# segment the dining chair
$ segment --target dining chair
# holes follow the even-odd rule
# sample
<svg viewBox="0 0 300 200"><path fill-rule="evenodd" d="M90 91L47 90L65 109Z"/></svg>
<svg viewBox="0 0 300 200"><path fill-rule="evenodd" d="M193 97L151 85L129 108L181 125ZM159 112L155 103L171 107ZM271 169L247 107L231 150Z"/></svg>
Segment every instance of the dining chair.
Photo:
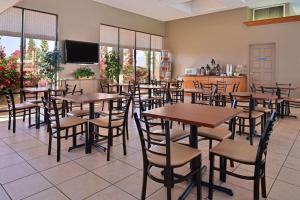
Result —
<svg viewBox="0 0 300 200"><path fill-rule="evenodd" d="M173 186L178 183L190 180L194 177L196 178L197 192L197 200L201 200L201 180L202 182L201 173L201 151L197 149L171 141L170 134L170 126L169 121L165 121L163 124L165 128L163 133L153 132L151 129L152 123L147 120L147 117L143 117L139 118L137 114L138 113L134 113L134 117L139 134L142 149L143 161L143 179L141 197L142 200L146 200L147 181L148 177L154 181L163 184L167 189L167 199L170 200L172 199L171 191ZM174 176L174 170L187 164L192 161L197 164L197 168L178 178ZM156 175L152 174L152 167L163 169L163 178L159 177ZM163 141L155 139L157 137L164 138Z"/></svg>
<svg viewBox="0 0 300 200"><path fill-rule="evenodd" d="M183 80L177 80L175 86L176 87L170 87L169 90L170 95L171 99L170 100L171 104L172 104L180 102L184 102L184 93L183 84Z"/></svg>
<svg viewBox="0 0 300 200"><path fill-rule="evenodd" d="M280 83L276 82L276 86L278 87L282 87L286 87L286 89L282 89L282 88L280 90L280 98L283 99L283 105L282 110L283 114L287 116L288 115L290 114L290 102L294 102L292 97L291 99L290 96L291 98L291 88L289 88L293 85L290 83Z"/></svg>
<svg viewBox="0 0 300 200"><path fill-rule="evenodd" d="M46 112L45 114L46 116L46 121L48 128L49 132L48 155L51 155L52 143L54 137L57 141L57 162L59 162L61 157L61 140L69 137L72 137L72 142L73 146L69 148L69 152L70 151L75 148L85 145L85 152L88 153L89 140L88 135L88 124L87 120L82 118L76 117L60 117L56 101L58 100L52 99L46 100L46 99L42 97L43 104ZM84 133L85 135L85 144L77 145L77 135L80 135ZM81 132L77 132L77 127L84 125L85 129ZM67 130L69 129L72 128L72 135L70 136L67 134ZM65 134L62 133L65 131Z"/></svg>
<svg viewBox="0 0 300 200"><path fill-rule="evenodd" d="M253 145L253 137L257 135L255 134L256 128L256 126L260 125L262 123L263 119L263 113L255 110L256 107L255 102L252 96L252 94L242 96L238 95L233 96L232 93L229 93L232 102L236 101L236 107L242 109L243 109L243 113L237 115L238 122L237 124L239 127L239 134L244 134L245 132L245 128L248 127L249 129L249 136L250 144ZM260 119L259 123L256 119ZM246 121L248 121L248 124L246 124Z"/></svg>
<svg viewBox="0 0 300 200"><path fill-rule="evenodd" d="M32 114L35 114L36 122L36 124L39 123L39 112L40 110L38 105L33 103L27 102L26 101L22 103L16 104L15 101L14 95L11 89L7 89L5 92L6 100L7 98L8 112L8 130L12 129L11 128L11 121L12 123L13 133L17 132L16 131L16 118L21 116L23 117L23 121L25 121L25 117L28 116L28 126L30 127L32 126L31 119ZM35 112L32 113L32 110L35 109ZM28 110L28 115L27 113Z"/></svg>
<svg viewBox="0 0 300 200"><path fill-rule="evenodd" d="M93 126L97 130L89 133L90 143L93 143L101 141L107 141L107 149L106 147L107 155L107 161L111 160L110 159L110 146L112 146L113 142L113 138L122 136L123 146L123 154L125 155L127 154L126 147L126 124L128 119L128 115L130 104L132 100L132 95L131 93L121 99L119 99L115 101L110 100L109 103L109 111L108 116L101 116L100 114L99 118L91 119L89 121L89 126ZM101 129L105 129L108 131L106 132L103 130L99 130L101 127ZM97 138L97 140L93 142L94 138Z"/></svg>
<svg viewBox="0 0 300 200"><path fill-rule="evenodd" d="M272 113L274 109L275 110L276 110L278 114L278 116L283 116L284 108L284 101L281 97L280 99L274 100L270 102L269 103L269 107L271 110ZM277 92L278 89L273 88L269 88L262 86L261 87L261 92L266 94L275 95L277 96L278 95Z"/></svg>
<svg viewBox="0 0 300 200"><path fill-rule="evenodd" d="M262 195L265 199L267 197L266 188L266 164L268 145L269 141L273 128L275 120L275 111L271 116L268 120L259 143L258 147L250 145L244 141L239 141L230 139L226 139L222 141L210 150L209 157L210 161L209 178L209 192L208 199L213 199L214 171L220 171L222 174L224 183L226 180L226 175L234 176L234 177L247 180L247 181L252 180L254 181L253 188L253 200L259 200L260 192L259 194L260 180L261 182ZM254 172L253 176L247 176L235 173L231 171L227 171L226 166L227 160L232 160L235 162L247 165L254 166ZM220 168L215 167L215 157L218 156L223 164ZM236 197L238 199L242 197Z"/></svg>
<svg viewBox="0 0 300 200"><path fill-rule="evenodd" d="M217 85L213 85L211 90L207 93L203 93L200 100L196 100L195 103L195 104L208 105L214 105L216 101L217 89L218 91Z"/></svg>

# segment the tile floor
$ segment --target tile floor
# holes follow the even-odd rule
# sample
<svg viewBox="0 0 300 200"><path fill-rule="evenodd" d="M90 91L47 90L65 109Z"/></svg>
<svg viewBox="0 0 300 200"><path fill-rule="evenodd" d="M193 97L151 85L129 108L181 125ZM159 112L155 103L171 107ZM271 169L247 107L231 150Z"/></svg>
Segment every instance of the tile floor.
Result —
<svg viewBox="0 0 300 200"><path fill-rule="evenodd" d="M123 156L121 140L115 139L110 162L106 162L106 154L93 149L93 153L89 155L84 154L84 149L77 149L71 152L66 151L71 144L71 139L63 141L62 162L56 163L55 144L51 156L47 156L47 141L48 137L44 126L39 130L27 128L27 124L19 120L16 135L7 130L7 122L0 122L0 200L8 199L45 200L83 199L96 200L130 200L139 199L141 191L142 175L142 158L138 135L133 121L130 122L130 139L127 144L128 156ZM267 163L267 180L268 200L279 200L284 199L288 200L299 199L300 193L300 138L299 134L300 128L300 119L282 119L277 123L270 142ZM214 191L214 199L252 199L252 182L229 177L226 183L220 183L217 179L215 183L224 185L233 189L234 193L233 197ZM166 192L163 186L148 179L147 198L153 200L166 199ZM230 169L247 175L254 170L248 166L242 165L236 165ZM203 151L204 163L208 164L208 142L201 142L199 148ZM176 199L184 189L186 183L176 184L173 193L173 198ZM203 187L203 199L207 199L207 189ZM195 199L195 190L188 197L188 199ZM177 171L184 173L188 167L183 167ZM207 180L208 176L206 172L203 178ZM300 116L300 111L292 110L296 113ZM245 141L245 136L237 138Z"/></svg>

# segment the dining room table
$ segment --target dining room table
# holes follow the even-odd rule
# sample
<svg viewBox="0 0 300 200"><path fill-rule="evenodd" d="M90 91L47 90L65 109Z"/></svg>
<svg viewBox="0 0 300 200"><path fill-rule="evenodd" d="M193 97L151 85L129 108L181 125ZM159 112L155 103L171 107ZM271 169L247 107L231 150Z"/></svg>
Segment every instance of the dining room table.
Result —
<svg viewBox="0 0 300 200"><path fill-rule="evenodd" d="M108 101L109 103L109 107L113 106L113 101L116 100L125 98L127 96L117 94L101 93L88 93L84 94L78 94L74 95L58 96L54 98L56 99L74 103L85 104L89 104L89 119L94 119L95 117L95 103L104 101ZM99 149L106 150L106 148L96 143L98 141L94 141L91 136L89 136L88 153L91 153L91 146L92 144ZM91 123L89 126L89 131L90 135L95 132L94 131L94 127Z"/></svg>
<svg viewBox="0 0 300 200"><path fill-rule="evenodd" d="M299 86L287 85L282 85L278 84L280 85L272 84L262 84L257 86L260 88L262 88L274 90L276 95L277 95L279 99L281 99L282 91L284 90L288 90L293 91L299 89Z"/></svg>
<svg viewBox="0 0 300 200"><path fill-rule="evenodd" d="M201 105L197 104L183 103L178 103L158 108L143 112L142 115L153 118L159 118L165 120L181 122L190 125L189 145L194 148L198 149L198 127L202 127L215 128L229 120L234 120L237 115L243 112L241 109L236 109L225 107L220 107ZM180 197L180 199L185 199L190 192L191 192L193 187L196 186L196 176L193 176L188 186L185 190ZM214 189L225 193L232 196L233 192L231 189L223 187L224 186L214 185ZM191 169L194 170L200 165L193 160L190 165ZM202 186L208 187L208 183L202 180ZM206 171L206 166L203 166L201 170ZM224 174L220 174L220 178L222 175L224 178Z"/></svg>
<svg viewBox="0 0 300 200"><path fill-rule="evenodd" d="M193 105L196 101L196 96L199 94L204 94L206 95L211 93L212 91L209 89L193 88L187 88L189 89L184 89L184 94L191 94L191 103L193 103Z"/></svg>

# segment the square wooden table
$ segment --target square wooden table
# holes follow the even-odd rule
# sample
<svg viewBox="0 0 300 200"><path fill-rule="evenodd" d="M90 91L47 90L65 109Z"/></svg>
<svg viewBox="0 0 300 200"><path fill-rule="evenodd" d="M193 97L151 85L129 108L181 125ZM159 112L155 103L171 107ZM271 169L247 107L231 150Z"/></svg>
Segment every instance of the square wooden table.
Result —
<svg viewBox="0 0 300 200"><path fill-rule="evenodd" d="M89 117L90 119L94 119L95 111L95 103L98 102L105 101L109 101L109 105L112 106L112 101L115 100L125 98L125 96L123 95L114 94L102 93L89 93L87 94L83 94L60 96L56 97L56 99L63 100L69 102L77 103L82 104L89 104ZM90 133L93 133L94 131L94 126L90 124L89 129ZM91 151L91 147L89 144L88 150L89 154ZM106 149L101 146L96 146L99 147L102 149Z"/></svg>
<svg viewBox="0 0 300 200"><path fill-rule="evenodd" d="M142 113L142 115L155 118L160 118L166 120L170 120L184 123L190 125L190 131L189 142L191 147L198 149L198 134L197 128L202 126L206 127L213 128L217 127L225 122L234 118L239 114L243 112L243 110L224 107L218 107L201 105L195 104L180 103L176 104L159 108L150 110ZM214 185L214 189L224 192L230 195L234 195L231 189L225 188L220 186ZM184 193L182 197L186 197L186 196L192 189L195 185L196 177L193 177L192 181ZM193 160L191 163L191 169L193 170L197 168L197 164ZM208 182L202 182L202 186L208 186ZM205 166L202 168L206 168Z"/></svg>

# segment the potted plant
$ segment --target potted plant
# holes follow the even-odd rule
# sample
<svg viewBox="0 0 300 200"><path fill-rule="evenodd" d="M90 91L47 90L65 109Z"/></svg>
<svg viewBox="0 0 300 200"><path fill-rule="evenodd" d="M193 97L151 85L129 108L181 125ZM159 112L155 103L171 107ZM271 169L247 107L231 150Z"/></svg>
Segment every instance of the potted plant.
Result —
<svg viewBox="0 0 300 200"><path fill-rule="evenodd" d="M95 77L95 73L89 68L86 65L85 67L81 67L74 72L74 75L76 79L91 79Z"/></svg>
<svg viewBox="0 0 300 200"><path fill-rule="evenodd" d="M106 64L105 71L105 76L109 81L114 82L114 81L119 82L119 76L121 72L121 66L119 60L119 54L114 51L110 51L112 52L107 52L105 55L105 66Z"/></svg>
<svg viewBox="0 0 300 200"><path fill-rule="evenodd" d="M42 55L41 61L39 64L39 75L47 80L51 85L54 83L56 83L58 72L59 72L63 70L63 67L60 66L61 62L61 54L59 50L54 50L54 51L46 53L43 57Z"/></svg>

